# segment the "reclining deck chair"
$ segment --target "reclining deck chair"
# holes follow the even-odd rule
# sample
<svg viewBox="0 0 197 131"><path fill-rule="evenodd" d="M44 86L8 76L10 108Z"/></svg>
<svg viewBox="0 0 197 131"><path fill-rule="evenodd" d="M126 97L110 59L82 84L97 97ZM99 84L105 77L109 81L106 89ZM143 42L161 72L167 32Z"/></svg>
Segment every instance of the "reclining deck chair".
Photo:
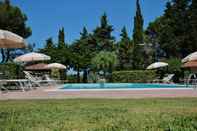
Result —
<svg viewBox="0 0 197 131"><path fill-rule="evenodd" d="M41 85L47 84L48 85L54 85L58 84L56 82L58 81L49 78L49 77L45 75L45 77L44 75L45 79L38 77L34 77L33 75L26 71L24 71L25 75L25 76L32 84L36 86L41 87Z"/></svg>

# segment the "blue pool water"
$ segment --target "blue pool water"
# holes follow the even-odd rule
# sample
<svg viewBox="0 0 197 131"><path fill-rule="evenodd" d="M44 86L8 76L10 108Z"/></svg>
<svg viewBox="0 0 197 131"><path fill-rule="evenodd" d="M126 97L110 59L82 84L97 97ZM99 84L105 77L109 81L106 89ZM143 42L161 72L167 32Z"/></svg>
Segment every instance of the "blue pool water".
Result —
<svg viewBox="0 0 197 131"><path fill-rule="evenodd" d="M85 84L81 83L83 84L65 84L63 88L64 89L134 89L138 88L136 89L157 88L187 88L189 87L185 85L173 84L150 84L140 83L142 84L137 83L133 84L135 83L91 83Z"/></svg>

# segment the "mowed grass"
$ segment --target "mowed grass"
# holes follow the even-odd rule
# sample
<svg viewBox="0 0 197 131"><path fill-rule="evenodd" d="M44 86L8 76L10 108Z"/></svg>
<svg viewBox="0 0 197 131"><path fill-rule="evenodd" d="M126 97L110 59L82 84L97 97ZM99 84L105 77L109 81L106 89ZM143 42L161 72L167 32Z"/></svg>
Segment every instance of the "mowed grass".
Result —
<svg viewBox="0 0 197 131"><path fill-rule="evenodd" d="M0 131L68 131L193 131L197 130L197 98L182 98L180 99L141 99L137 100L133 99L118 100L86 99L60 100L43 100L21 101L0 101Z"/></svg>

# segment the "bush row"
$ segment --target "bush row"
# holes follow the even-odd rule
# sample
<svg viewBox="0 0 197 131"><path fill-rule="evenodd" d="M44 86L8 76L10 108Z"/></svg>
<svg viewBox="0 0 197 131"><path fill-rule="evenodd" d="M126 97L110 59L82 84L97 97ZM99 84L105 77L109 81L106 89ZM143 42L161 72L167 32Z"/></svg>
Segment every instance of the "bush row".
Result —
<svg viewBox="0 0 197 131"><path fill-rule="evenodd" d="M154 71L140 70L136 70L138 71L116 71L112 73L112 79L114 83L146 83L151 81L155 79L156 77L156 72Z"/></svg>
<svg viewBox="0 0 197 131"><path fill-rule="evenodd" d="M77 75L67 75L67 79L68 83L78 83L77 80ZM80 82L82 82L83 78L84 77L80 76Z"/></svg>
<svg viewBox="0 0 197 131"><path fill-rule="evenodd" d="M20 67L20 66L13 63L6 63L4 64L0 64L0 76L2 80L4 78L15 79L23 77L22 71L22 67Z"/></svg>

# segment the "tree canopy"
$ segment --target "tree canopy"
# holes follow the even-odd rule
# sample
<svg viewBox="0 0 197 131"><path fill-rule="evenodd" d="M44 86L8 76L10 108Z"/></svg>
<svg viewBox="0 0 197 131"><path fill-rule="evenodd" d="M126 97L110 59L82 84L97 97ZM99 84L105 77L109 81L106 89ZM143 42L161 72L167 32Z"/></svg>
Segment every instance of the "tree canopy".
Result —
<svg viewBox="0 0 197 131"><path fill-rule="evenodd" d="M91 61L92 65L92 68L97 70L99 71L103 71L105 75L106 72L112 73L111 72L118 62L117 58L117 54L116 56L115 52L111 52L101 51L101 52L94 57L93 57Z"/></svg>
<svg viewBox="0 0 197 131"><path fill-rule="evenodd" d="M29 38L27 37L31 36L32 32L30 27L26 25L27 20L28 20L26 15L23 13L19 7L11 5L10 1L9 0L5 0L4 2L0 1L0 29L7 30L17 34L23 37L24 38ZM1 49L2 62L4 62L8 61L11 57L15 56L15 50L13 49ZM13 51L11 54L10 51ZM9 55L13 54L12 55L12 56Z"/></svg>
<svg viewBox="0 0 197 131"><path fill-rule="evenodd" d="M121 39L118 43L118 57L119 61L118 68L121 70L125 70L132 69L132 57L133 43L128 35L126 28L127 27L123 27L122 31L121 29L121 35L120 33Z"/></svg>
<svg viewBox="0 0 197 131"><path fill-rule="evenodd" d="M21 9L15 6L11 5L10 1L8 0L6 0L3 2L0 1L0 29L2 29L10 31L19 35L23 37L24 38L28 38L31 34L32 32L30 27L26 25L27 20L28 20L26 15L21 11Z"/></svg>
<svg viewBox="0 0 197 131"><path fill-rule="evenodd" d="M103 13L105 14L101 16L100 22L100 26L97 27L93 32L93 37L96 43L95 42L97 50L98 51L103 51L101 50L109 51L113 51L114 49L114 37L112 35L113 30L114 30L112 25L109 24L108 19L106 13Z"/></svg>
<svg viewBox="0 0 197 131"><path fill-rule="evenodd" d="M167 58L174 57L182 58L186 56L186 55L195 51L197 46L196 41L196 30L196 25L197 21L196 16L196 11L195 0L191 1L192 0L172 0L168 2L167 1L166 8L164 14L149 25L148 30L150 32L154 32L155 36L155 38L158 42L161 47L165 52L167 56Z"/></svg>

